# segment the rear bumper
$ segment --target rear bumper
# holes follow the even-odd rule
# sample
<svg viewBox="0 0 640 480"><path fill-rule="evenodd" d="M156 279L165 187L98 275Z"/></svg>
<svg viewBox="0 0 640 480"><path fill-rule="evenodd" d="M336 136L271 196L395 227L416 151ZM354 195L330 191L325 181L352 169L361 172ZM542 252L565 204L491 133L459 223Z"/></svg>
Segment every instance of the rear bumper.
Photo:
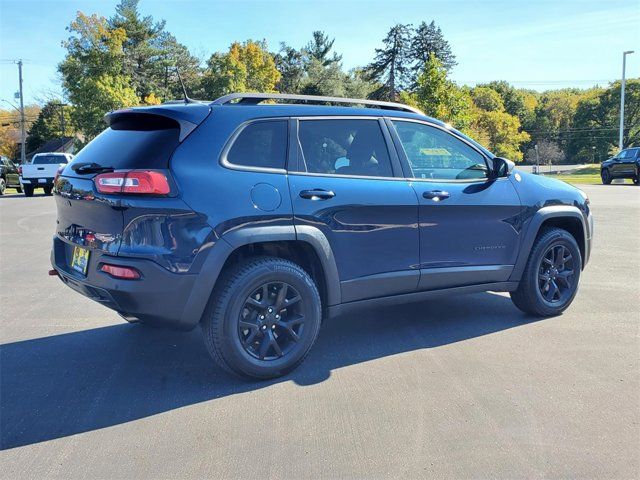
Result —
<svg viewBox="0 0 640 480"><path fill-rule="evenodd" d="M20 185L31 185L35 187L35 188L40 187L52 187L54 182L54 178L29 178L27 179L20 177Z"/></svg>
<svg viewBox="0 0 640 480"><path fill-rule="evenodd" d="M196 274L172 273L151 260L123 257L117 257L105 254L99 250L91 250L87 277L69 267L73 245L56 236L53 240L53 246L51 254L51 264L58 273L59 277L66 285L85 296L128 317L134 317L143 321L184 330L192 329L201 318L186 308L198 275ZM141 272L142 278L138 280L118 280L99 270L100 263L105 263L133 267Z"/></svg>

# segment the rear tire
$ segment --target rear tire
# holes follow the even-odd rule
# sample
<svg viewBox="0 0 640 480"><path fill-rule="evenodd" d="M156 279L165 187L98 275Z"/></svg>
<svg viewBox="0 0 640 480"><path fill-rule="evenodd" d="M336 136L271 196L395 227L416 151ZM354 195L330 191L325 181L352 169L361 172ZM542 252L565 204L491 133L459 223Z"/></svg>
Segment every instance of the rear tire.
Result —
<svg viewBox="0 0 640 480"><path fill-rule="evenodd" d="M16 186L17 193L21 194L22 192L23 194L23 190L19 185L17 188Z"/></svg>
<svg viewBox="0 0 640 480"><path fill-rule="evenodd" d="M609 169L606 169L601 172L601 176L602 182L603 184L607 185L611 184L612 179L609 171L607 170Z"/></svg>
<svg viewBox="0 0 640 480"><path fill-rule="evenodd" d="M34 188L31 186L24 185L24 195L27 197L32 197L34 193Z"/></svg>
<svg viewBox="0 0 640 480"><path fill-rule="evenodd" d="M517 291L510 293L511 298L516 307L526 313L539 316L551 316L561 314L572 302L577 292L582 264L582 260L579 247L574 237L568 231L558 228L546 228L539 233L532 248Z"/></svg>
<svg viewBox="0 0 640 480"><path fill-rule="evenodd" d="M52 195L52 187L45 187L43 188L45 195L49 196Z"/></svg>
<svg viewBox="0 0 640 480"><path fill-rule="evenodd" d="M249 259L224 273L217 284L202 321L204 341L210 354L216 363L227 371L246 377L264 379L279 377L293 370L304 361L318 335L321 321L321 300L316 286L309 274L295 263L275 257L258 257Z"/></svg>

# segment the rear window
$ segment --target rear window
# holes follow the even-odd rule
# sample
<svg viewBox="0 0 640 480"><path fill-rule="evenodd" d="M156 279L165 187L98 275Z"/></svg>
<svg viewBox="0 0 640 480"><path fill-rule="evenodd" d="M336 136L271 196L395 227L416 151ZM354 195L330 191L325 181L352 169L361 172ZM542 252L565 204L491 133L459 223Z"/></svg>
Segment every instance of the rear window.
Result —
<svg viewBox="0 0 640 480"><path fill-rule="evenodd" d="M77 154L72 163L92 162L104 167L111 167L115 169L126 169L149 168L161 169L168 168L169 159L179 143L179 128L175 122L152 122L118 122L104 131L88 144Z"/></svg>
<svg viewBox="0 0 640 480"><path fill-rule="evenodd" d="M287 155L288 126L287 121L274 120L272 121L260 121L247 125L237 137L227 154L226 159L231 164L242 166L264 168L284 169Z"/></svg>
<svg viewBox="0 0 640 480"><path fill-rule="evenodd" d="M33 158L32 164L36 165L51 164L67 164L67 158L62 155L38 155Z"/></svg>

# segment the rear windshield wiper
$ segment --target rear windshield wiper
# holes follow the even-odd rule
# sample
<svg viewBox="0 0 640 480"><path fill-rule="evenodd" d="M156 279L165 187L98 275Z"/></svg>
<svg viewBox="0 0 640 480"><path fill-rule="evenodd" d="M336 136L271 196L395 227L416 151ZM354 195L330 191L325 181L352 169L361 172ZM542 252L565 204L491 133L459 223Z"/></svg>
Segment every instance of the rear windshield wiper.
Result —
<svg viewBox="0 0 640 480"><path fill-rule="evenodd" d="M79 174L97 173L110 172L114 171L114 167L108 166L103 166L93 162L88 162L84 163L73 164L71 167L73 171Z"/></svg>

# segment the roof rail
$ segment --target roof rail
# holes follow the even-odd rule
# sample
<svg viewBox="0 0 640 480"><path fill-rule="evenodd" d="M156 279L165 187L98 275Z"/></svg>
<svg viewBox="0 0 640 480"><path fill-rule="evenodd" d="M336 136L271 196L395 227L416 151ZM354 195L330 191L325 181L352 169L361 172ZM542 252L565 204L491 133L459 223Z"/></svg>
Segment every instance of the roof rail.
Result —
<svg viewBox="0 0 640 480"><path fill-rule="evenodd" d="M327 103L361 105L368 107L374 107L384 109L409 112L424 115L419 109L399 103L360 99L309 95L271 93L232 93L218 98L211 103L211 105L224 105L228 104L239 105L256 105L265 100L280 100L289 101L295 103L310 103L312 104Z"/></svg>

